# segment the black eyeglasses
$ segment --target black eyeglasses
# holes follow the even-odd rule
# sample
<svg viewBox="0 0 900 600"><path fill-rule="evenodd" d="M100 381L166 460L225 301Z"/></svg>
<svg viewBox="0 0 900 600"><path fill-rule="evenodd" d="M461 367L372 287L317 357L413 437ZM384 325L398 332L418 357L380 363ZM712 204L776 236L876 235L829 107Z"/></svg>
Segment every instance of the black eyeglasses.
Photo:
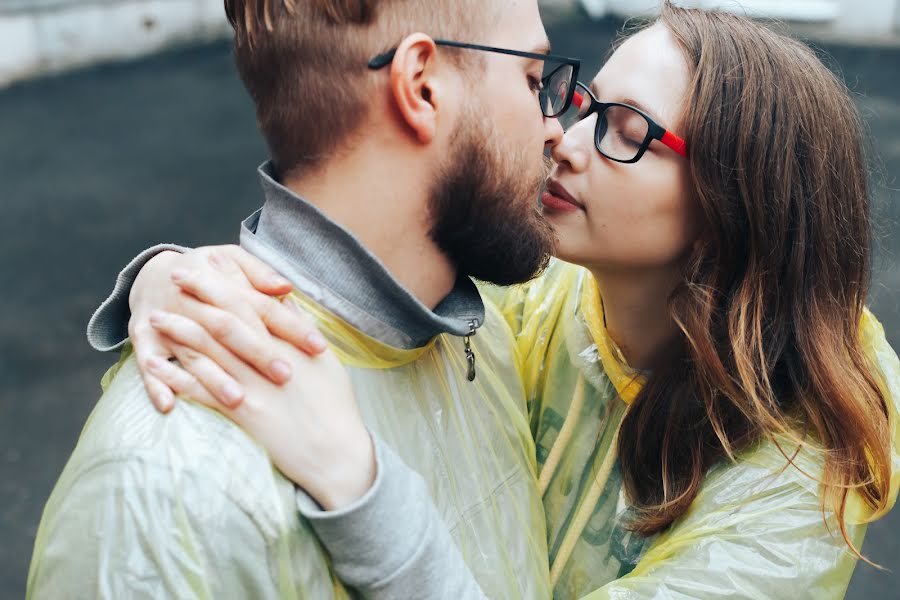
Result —
<svg viewBox="0 0 900 600"><path fill-rule="evenodd" d="M687 157L687 145L684 140L656 123L651 117L641 110L628 104L599 102L590 90L580 82L576 82L571 110L561 118L560 122L565 130L595 113L598 115L594 138L596 148L602 155L611 160L623 163L635 163L640 160L653 140L658 140L683 157Z"/></svg>
<svg viewBox="0 0 900 600"><path fill-rule="evenodd" d="M544 74L541 80L542 85L539 95L542 113L547 118L556 118L563 114L571 105L574 91L574 84L577 80L580 67L580 60L556 55L535 53L436 39L433 43L442 46L490 52L544 61ZM375 70L383 68L391 63L396 53L396 48L371 59L368 64L369 68Z"/></svg>

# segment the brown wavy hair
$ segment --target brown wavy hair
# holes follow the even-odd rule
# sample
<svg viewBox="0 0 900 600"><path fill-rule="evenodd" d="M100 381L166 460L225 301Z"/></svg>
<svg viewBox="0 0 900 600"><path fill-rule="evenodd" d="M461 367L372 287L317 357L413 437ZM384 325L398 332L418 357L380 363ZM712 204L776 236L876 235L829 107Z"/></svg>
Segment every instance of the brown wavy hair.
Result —
<svg viewBox="0 0 900 600"><path fill-rule="evenodd" d="M872 238L862 122L846 87L807 46L746 18L724 12L677 8L667 2L657 23L667 27L683 51L691 76L682 127L689 145L690 183L705 219L705 231L688 260L684 278L670 298L670 311L681 332L624 418L618 448L627 494L638 511L631 528L645 535L661 532L683 515L697 495L708 469L767 438L779 444L788 464L793 453L782 441L813 441L824 453L823 512L830 507L838 517L845 542L858 554L847 533L844 516L849 493L856 492L873 510L885 507L889 497L890 451L887 401L861 346L860 325L869 286Z"/></svg>

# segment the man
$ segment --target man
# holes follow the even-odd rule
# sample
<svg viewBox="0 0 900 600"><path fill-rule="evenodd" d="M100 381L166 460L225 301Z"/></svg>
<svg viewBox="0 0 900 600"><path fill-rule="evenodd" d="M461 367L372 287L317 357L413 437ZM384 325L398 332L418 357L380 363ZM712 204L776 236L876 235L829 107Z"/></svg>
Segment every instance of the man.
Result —
<svg viewBox="0 0 900 600"><path fill-rule="evenodd" d="M543 149L558 142L563 132L554 118L570 99L539 92L545 70L574 79L578 66L553 64L535 1L293 1L226 0L226 10L235 30L235 57L240 74L256 104L258 120L273 159L260 169L265 206L242 224L241 244L286 275L346 366L362 415L338 431L307 430L329 462L330 485L307 491L328 513L300 500L305 519L298 518L294 488L243 430L199 405L184 403L165 417L151 407L130 351L106 376L102 397L49 501L40 525L28 581L28 597L347 597L345 584L376 598L383 585L355 555L349 572L344 558L363 541L354 537L354 519L372 520L374 507L412 497L380 476L400 460L419 472L438 509L411 505L405 510L412 531L438 510L460 552L449 557L466 576L445 584L446 595L463 595L472 577L490 598L549 597L545 532L521 385L513 367L511 334L493 309L485 307L468 276L503 284L526 280L546 263L552 236L533 208L543 178ZM422 550L414 539L395 549L392 588L407 575L403 566ZM337 362L328 354L292 370L331 368ZM363 446L349 444L363 427L374 433L374 441ZM343 478L349 464L366 466L364 479ZM325 553L313 532L331 540ZM274 302L266 315L289 309ZM409 597L415 597L416 580L408 581ZM571 79L552 88L571 90ZM339 396L340 388L318 391Z"/></svg>

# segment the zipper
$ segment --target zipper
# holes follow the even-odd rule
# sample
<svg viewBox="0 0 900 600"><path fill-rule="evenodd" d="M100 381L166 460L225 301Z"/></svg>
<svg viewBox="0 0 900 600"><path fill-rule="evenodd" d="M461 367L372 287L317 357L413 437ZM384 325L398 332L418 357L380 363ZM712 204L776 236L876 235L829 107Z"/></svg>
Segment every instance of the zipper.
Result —
<svg viewBox="0 0 900 600"><path fill-rule="evenodd" d="M468 365L468 369L467 378L469 382L475 381L476 373L476 358L473 350L471 346L471 338L476 335L479 324L478 319L474 319L469 322L470 330L468 334L464 338L464 342L465 354Z"/></svg>

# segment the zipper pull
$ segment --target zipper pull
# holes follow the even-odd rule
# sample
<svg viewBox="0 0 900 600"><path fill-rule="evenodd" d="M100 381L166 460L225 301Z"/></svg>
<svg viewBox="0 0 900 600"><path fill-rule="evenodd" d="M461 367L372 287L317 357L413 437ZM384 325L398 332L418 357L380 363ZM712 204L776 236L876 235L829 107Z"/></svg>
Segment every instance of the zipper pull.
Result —
<svg viewBox="0 0 900 600"><path fill-rule="evenodd" d="M464 337L464 344L466 357L468 364L468 369L467 378L469 382L475 381L476 373L475 364L476 358L471 346L471 338L476 334L478 325L479 325L478 320L472 320L469 322L470 330L468 335Z"/></svg>

